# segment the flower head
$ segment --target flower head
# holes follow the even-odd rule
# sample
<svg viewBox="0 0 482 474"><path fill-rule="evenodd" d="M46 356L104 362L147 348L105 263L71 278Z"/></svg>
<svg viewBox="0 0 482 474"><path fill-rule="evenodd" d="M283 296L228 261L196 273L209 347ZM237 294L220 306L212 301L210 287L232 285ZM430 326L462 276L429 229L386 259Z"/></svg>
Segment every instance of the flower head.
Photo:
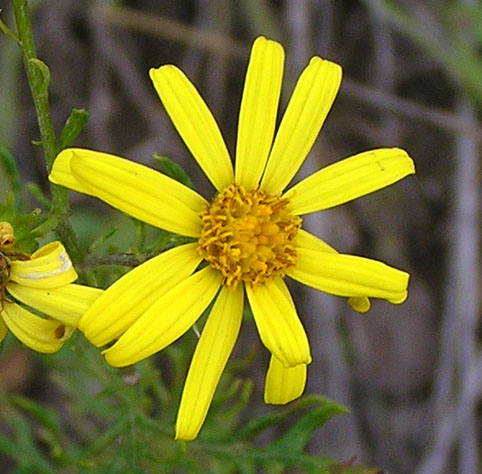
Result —
<svg viewBox="0 0 482 474"><path fill-rule="evenodd" d="M30 256L15 249L14 229L9 222L0 222L0 342L4 339L9 329L20 341L37 352L50 353L58 351L73 332L80 318L90 305L102 292L101 290L71 283L78 278L68 255L60 242L52 242L42 247ZM26 309L24 305L46 314L47 318L41 317Z"/></svg>
<svg viewBox="0 0 482 474"><path fill-rule="evenodd" d="M308 339L284 279L288 276L319 290L348 298L354 309L368 311L370 297L401 303L407 296L408 274L379 262L356 256L339 254L326 243L301 228L303 215L339 205L387 186L414 172L414 164L405 151L396 148L372 150L346 159L324 168L285 191L309 152L340 88L341 67L315 56L301 74L275 136L275 128L283 71L284 53L280 44L261 37L254 42L248 67L240 111L234 168L220 131L210 111L194 86L180 69L170 64L151 71L150 76L164 106L179 134L218 192L210 203L196 192L149 168L108 154L82 149L66 149L56 158L50 181L99 198L131 216L163 229L195 238L196 242L179 246L144 263L117 281L94 303L81 320L79 327L94 344L101 346L117 340L105 353L106 360L115 367L132 364L166 347L189 329L213 300L215 301L202 332L187 376L177 420L176 438L195 439L203 422L219 379L237 338L246 293L261 340L272 355L266 379L265 400L269 403L286 403L303 393L306 377L306 366L311 360Z"/></svg>

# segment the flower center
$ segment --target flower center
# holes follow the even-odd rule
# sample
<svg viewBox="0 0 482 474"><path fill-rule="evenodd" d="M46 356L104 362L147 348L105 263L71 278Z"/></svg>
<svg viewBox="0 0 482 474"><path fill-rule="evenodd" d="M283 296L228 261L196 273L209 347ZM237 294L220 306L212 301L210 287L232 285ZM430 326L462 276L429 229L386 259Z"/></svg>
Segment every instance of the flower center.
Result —
<svg viewBox="0 0 482 474"><path fill-rule="evenodd" d="M294 240L302 221L300 217L292 215L288 210L288 200L261 190L246 190L240 185L232 184L219 193L208 207L202 213L203 226L198 243L198 251L212 266L222 273L224 286L235 288L241 280L252 286L262 283L284 273L295 264L297 256Z"/></svg>

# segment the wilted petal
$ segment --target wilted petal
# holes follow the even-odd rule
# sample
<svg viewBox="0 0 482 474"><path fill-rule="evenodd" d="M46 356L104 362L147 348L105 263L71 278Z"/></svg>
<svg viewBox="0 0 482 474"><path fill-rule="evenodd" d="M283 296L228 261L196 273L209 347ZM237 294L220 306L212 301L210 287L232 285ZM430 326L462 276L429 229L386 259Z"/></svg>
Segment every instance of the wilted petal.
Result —
<svg viewBox="0 0 482 474"><path fill-rule="evenodd" d="M44 353L53 353L59 350L65 342L66 337L71 336L72 328L66 326L61 322L49 319L45 319L35 315L14 303L5 302L1 316L8 328L20 341L33 350Z"/></svg>
<svg viewBox="0 0 482 474"><path fill-rule="evenodd" d="M10 262L10 280L24 286L35 288L41 288L45 289L56 288L71 283L77 279L77 274L68 255L63 246L60 242L56 241L48 244L44 246L31 255L30 259L25 261L17 260Z"/></svg>

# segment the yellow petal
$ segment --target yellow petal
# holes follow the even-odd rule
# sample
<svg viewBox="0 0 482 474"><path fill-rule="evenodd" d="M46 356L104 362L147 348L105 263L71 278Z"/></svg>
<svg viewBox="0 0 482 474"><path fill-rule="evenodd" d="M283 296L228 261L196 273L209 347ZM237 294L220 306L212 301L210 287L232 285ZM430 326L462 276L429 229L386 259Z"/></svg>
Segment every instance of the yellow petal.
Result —
<svg viewBox="0 0 482 474"><path fill-rule="evenodd" d="M278 130L260 187L274 194L281 192L288 184L299 169L309 152L334 101L340 85L342 73L341 66L318 57L313 57L301 75L298 81Z"/></svg>
<svg viewBox="0 0 482 474"><path fill-rule="evenodd" d="M248 298L261 339L266 348L286 366L291 367L301 364L307 364L311 362L310 350L306 333L297 314L292 301L285 296L287 290L280 290L279 285L286 286L279 276L275 282L269 282L252 288L247 285L246 290Z"/></svg>
<svg viewBox="0 0 482 474"><path fill-rule="evenodd" d="M108 154L82 149L67 149L62 152L56 160L70 160L70 166L72 174L85 188L89 190L88 194L96 197L127 214L154 226L183 235L195 237L199 236L201 226L200 211L208 204L199 194L180 183L146 166ZM50 177L51 181L61 184L55 178L55 162L54 169Z"/></svg>
<svg viewBox="0 0 482 474"><path fill-rule="evenodd" d="M279 43L260 37L254 42L247 71L243 95L240 110L235 166L235 181L249 189L256 188L266 164L267 158L272 145L276 121L283 74L284 51Z"/></svg>
<svg viewBox="0 0 482 474"><path fill-rule="evenodd" d="M333 207L373 192L390 185L410 174L415 173L414 163L405 151L397 148L367 151L345 159L324 168L303 180L288 191L284 197L290 200L292 212L297 215L305 214Z"/></svg>
<svg viewBox="0 0 482 474"><path fill-rule="evenodd" d="M228 151L218 126L209 109L194 86L181 70L172 65L166 65L156 69L150 69L150 77L161 100L176 129L198 163L217 190L221 190L233 182L234 177L232 165Z"/></svg>
<svg viewBox="0 0 482 474"><path fill-rule="evenodd" d="M186 380L178 413L176 425L176 439L191 440L196 438L206 416L219 380L236 341L241 324L243 308L243 290L240 284L237 289L232 291L223 287L207 320L196 348Z"/></svg>
<svg viewBox="0 0 482 474"><path fill-rule="evenodd" d="M321 252L326 252L334 254L338 253L335 249L314 235L302 229L300 229L297 234L296 239L296 244L297 248L302 248L320 251ZM351 297L347 301L354 310L360 313L366 313L371 308L371 303L367 297Z"/></svg>
<svg viewBox="0 0 482 474"><path fill-rule="evenodd" d="M1 314L0 315L0 343L3 341L6 336L8 332L8 329L3 320Z"/></svg>
<svg viewBox="0 0 482 474"><path fill-rule="evenodd" d="M366 297L350 297L348 300L349 305L356 311L360 313L364 313L368 312L371 306L370 300Z"/></svg>
<svg viewBox="0 0 482 474"><path fill-rule="evenodd" d="M126 330L165 293L190 275L202 260L195 250L197 243L189 243L169 250L145 262L132 270L112 284L90 308L81 319L79 327L90 341L97 346L102 346L117 338Z"/></svg>
<svg viewBox="0 0 482 474"><path fill-rule="evenodd" d="M298 257L295 267L288 270L287 274L299 282L331 294L348 297L371 297L385 299L396 304L403 302L406 298L409 277L407 273L389 266L381 262L357 256L341 254L334 254L313 250L297 248Z"/></svg>
<svg viewBox="0 0 482 474"><path fill-rule="evenodd" d="M312 234L300 228L296 236L296 248L302 248L316 250L322 252L334 253L338 253L335 249L325 242Z"/></svg>
<svg viewBox="0 0 482 474"><path fill-rule="evenodd" d="M282 405L288 403L301 396L304 390L306 382L307 366L303 364L288 368L283 365L276 357L271 356L269 367L266 375L264 397L265 403L270 404Z"/></svg>
<svg viewBox="0 0 482 474"><path fill-rule="evenodd" d="M71 335L71 328L66 327L63 323L54 320L44 319L35 315L14 303L5 302L1 316L8 328L20 341L33 350L44 353L53 353L59 350L62 346L66 338L66 334Z"/></svg>
<svg viewBox="0 0 482 474"><path fill-rule="evenodd" d="M44 246L31 255L30 259L23 261L17 260L10 262L10 280L19 284L33 288L44 288L42 289L56 288L71 283L77 279L77 274L68 255L60 242L56 241L48 244Z"/></svg>
<svg viewBox="0 0 482 474"><path fill-rule="evenodd" d="M7 284L7 291L15 298L25 304L65 324L72 326L77 327L80 319L90 306L103 292L103 290L81 285L72 284L53 289L45 289L31 288L13 283Z"/></svg>
<svg viewBox="0 0 482 474"><path fill-rule="evenodd" d="M221 284L222 279L221 274L208 266L187 278L166 293L151 306L119 339L113 346L104 352L107 362L112 365L119 367L129 365L139 361L163 349L184 334L196 321L214 298Z"/></svg>

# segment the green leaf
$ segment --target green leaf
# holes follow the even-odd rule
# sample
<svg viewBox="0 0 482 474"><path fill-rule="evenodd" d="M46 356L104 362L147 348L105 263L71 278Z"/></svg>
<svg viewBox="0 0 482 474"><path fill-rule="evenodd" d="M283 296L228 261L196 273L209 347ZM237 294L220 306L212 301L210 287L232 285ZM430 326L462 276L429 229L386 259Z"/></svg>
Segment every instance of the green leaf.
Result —
<svg viewBox="0 0 482 474"><path fill-rule="evenodd" d="M88 112L83 109L78 109L74 108L71 113L67 120L61 133L59 144L58 148L57 153L66 148L71 146L79 134L87 124L89 116Z"/></svg>
<svg viewBox="0 0 482 474"><path fill-rule="evenodd" d="M271 445L272 448L283 451L288 449L292 452L302 452L313 435L315 431L336 415L347 413L349 409L324 397L320 397L318 407L301 417L299 421L285 434Z"/></svg>
<svg viewBox="0 0 482 474"><path fill-rule="evenodd" d="M40 86L39 94L47 95L50 82L51 75L50 74L50 70L46 64L41 60L37 58L32 58L29 60L29 64L33 64L40 72L42 77L42 82Z"/></svg>
<svg viewBox="0 0 482 474"><path fill-rule="evenodd" d="M192 189L194 188L192 181L180 165L179 165L166 156L162 156L154 152L153 156L161 172Z"/></svg>

